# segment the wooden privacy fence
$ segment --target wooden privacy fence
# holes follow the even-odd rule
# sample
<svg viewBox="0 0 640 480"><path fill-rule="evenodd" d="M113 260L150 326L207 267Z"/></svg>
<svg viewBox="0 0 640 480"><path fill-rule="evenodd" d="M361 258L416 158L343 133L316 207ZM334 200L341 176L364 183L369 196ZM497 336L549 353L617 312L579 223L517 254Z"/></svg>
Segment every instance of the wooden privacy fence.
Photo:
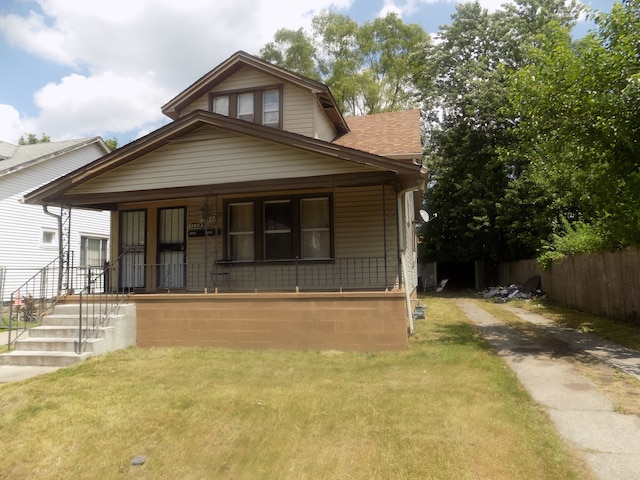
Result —
<svg viewBox="0 0 640 480"><path fill-rule="evenodd" d="M640 252L630 249L613 253L602 253L576 256L553 261L550 270L541 270L535 259L501 264L499 273L501 285L523 283L535 274L540 276L543 291L552 299L563 305L583 311L620 319L640 319Z"/></svg>

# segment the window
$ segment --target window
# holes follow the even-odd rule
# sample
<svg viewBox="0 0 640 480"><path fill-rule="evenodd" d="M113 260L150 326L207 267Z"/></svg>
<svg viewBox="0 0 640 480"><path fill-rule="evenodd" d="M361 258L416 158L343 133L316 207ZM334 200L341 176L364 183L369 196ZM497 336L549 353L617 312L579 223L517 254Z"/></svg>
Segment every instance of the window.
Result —
<svg viewBox="0 0 640 480"><path fill-rule="evenodd" d="M305 198L301 200L301 233L302 237L301 248L302 258L317 259L330 258L330 229L329 198L325 197L323 198Z"/></svg>
<svg viewBox="0 0 640 480"><path fill-rule="evenodd" d="M264 211L263 215L264 223L264 247L263 258L266 260L279 260L292 258L292 221L291 200L279 200L277 201L265 201L263 204Z"/></svg>
<svg viewBox="0 0 640 480"><path fill-rule="evenodd" d="M332 258L331 196L326 195L314 197L298 196L287 198L256 200L228 203L226 208L227 214L227 256L230 261L269 261L292 260L296 258L311 260L327 260Z"/></svg>
<svg viewBox="0 0 640 480"><path fill-rule="evenodd" d="M252 92L250 93L237 94L237 118L242 120L254 122L254 93Z"/></svg>
<svg viewBox="0 0 640 480"><path fill-rule="evenodd" d="M108 238L85 236L81 236L80 261L80 265L85 267L92 266L103 266L108 259Z"/></svg>
<svg viewBox="0 0 640 480"><path fill-rule="evenodd" d="M281 128L282 112L281 97L281 88L270 88L263 90L246 91L238 92L228 92L217 94L213 94L211 98L211 110L215 113L252 122L258 122L266 126L270 126L276 128Z"/></svg>
<svg viewBox="0 0 640 480"><path fill-rule="evenodd" d="M58 247L58 237L57 230L54 229L42 228L41 237L41 246L46 247Z"/></svg>
<svg viewBox="0 0 640 480"><path fill-rule="evenodd" d="M213 102L213 112L219 114L227 116L229 115L229 96L217 96L219 97L214 97Z"/></svg>
<svg viewBox="0 0 640 480"><path fill-rule="evenodd" d="M262 107L262 124L268 126L279 127L280 121L280 111L279 90L268 90L264 92L262 98L263 102Z"/></svg>
<svg viewBox="0 0 640 480"><path fill-rule="evenodd" d="M238 203L230 204L228 210L228 218L229 224L228 228L229 242L229 259L235 261L252 261L254 258L254 203L246 202L244 203Z"/></svg>

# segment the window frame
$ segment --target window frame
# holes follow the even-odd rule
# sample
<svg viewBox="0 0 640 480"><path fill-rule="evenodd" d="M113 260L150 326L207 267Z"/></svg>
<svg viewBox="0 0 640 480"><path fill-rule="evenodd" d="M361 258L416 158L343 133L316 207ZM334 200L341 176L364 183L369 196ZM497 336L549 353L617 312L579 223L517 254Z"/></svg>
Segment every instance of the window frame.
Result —
<svg viewBox="0 0 640 480"><path fill-rule="evenodd" d="M258 88L234 90L215 92L211 92L209 96L209 111L215 113L214 107L217 98L224 97L228 97L228 110L227 114L221 113L217 113L231 118L240 119L238 113L238 100L241 95L253 94L253 118L250 122L265 126L279 129L283 128L283 85L269 85ZM264 94L271 91L278 91L278 123L264 123Z"/></svg>
<svg viewBox="0 0 640 480"><path fill-rule="evenodd" d="M226 261L233 263L292 263L297 261L313 263L330 262L335 262L335 231L333 207L333 195L329 193L314 193L316 194L287 195L268 197L227 199L224 203L224 211L226 216L225 223L224 248ZM302 211L302 199L321 199L328 200L329 228L329 257L312 257L302 258L302 252L303 232L301 215ZM292 254L291 258L281 259L267 259L265 240L266 232L264 214L264 204L289 201L291 205L291 232ZM231 256L231 243L230 206L240 204L253 204L253 260L234 260Z"/></svg>
<svg viewBox="0 0 640 480"><path fill-rule="evenodd" d="M88 233L80 233L80 250L79 267L91 267L104 266L104 262L109 261L110 247L109 243L110 239L108 236L92 234ZM104 247L101 250L101 257L104 252L104 259L101 265L92 265L86 264L86 253L85 242L91 240L99 240Z"/></svg>
<svg viewBox="0 0 640 480"><path fill-rule="evenodd" d="M48 227L41 227L40 237L40 241L39 243L41 248L54 249L59 248L58 231L57 229ZM45 234L51 234L52 238L51 242L45 242Z"/></svg>

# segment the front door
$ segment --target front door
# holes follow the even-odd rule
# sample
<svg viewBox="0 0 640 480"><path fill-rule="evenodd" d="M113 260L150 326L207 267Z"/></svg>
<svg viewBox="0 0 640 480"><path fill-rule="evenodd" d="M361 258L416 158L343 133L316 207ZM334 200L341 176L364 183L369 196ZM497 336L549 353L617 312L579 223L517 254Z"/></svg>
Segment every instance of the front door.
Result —
<svg viewBox="0 0 640 480"><path fill-rule="evenodd" d="M146 210L120 211L119 228L120 286L124 289L145 288L146 229Z"/></svg>
<svg viewBox="0 0 640 480"><path fill-rule="evenodd" d="M185 288L186 259L185 226L186 209L183 207L173 207L171 208L163 208L158 210L158 230L157 261L158 265L157 272L157 287L163 289L168 289Z"/></svg>

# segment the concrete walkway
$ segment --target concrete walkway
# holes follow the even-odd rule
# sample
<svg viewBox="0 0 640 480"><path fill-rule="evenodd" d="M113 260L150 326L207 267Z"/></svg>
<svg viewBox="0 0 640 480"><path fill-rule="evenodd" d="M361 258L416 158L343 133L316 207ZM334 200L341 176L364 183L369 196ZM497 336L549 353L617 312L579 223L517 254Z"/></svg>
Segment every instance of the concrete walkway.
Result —
<svg viewBox="0 0 640 480"><path fill-rule="evenodd" d="M553 358L540 346L534 343L523 334L501 322L471 301L460 299L457 304L477 327L479 331L511 368L536 402L545 407L561 436L569 446L579 450L597 478L604 480L637 480L640 476L640 418L634 415L626 415L615 412L611 401L598 391L594 383L577 372L568 361ZM547 331L567 342L578 351L588 352L618 368L637 376L640 371L640 353L600 340L596 337L556 327L542 316L505 306L525 320L541 325Z"/></svg>
<svg viewBox="0 0 640 480"><path fill-rule="evenodd" d="M22 380L43 374L52 372L61 367L22 366L14 366L0 365L0 384ZM0 345L6 346L8 341L8 331L4 331L0 333Z"/></svg>

